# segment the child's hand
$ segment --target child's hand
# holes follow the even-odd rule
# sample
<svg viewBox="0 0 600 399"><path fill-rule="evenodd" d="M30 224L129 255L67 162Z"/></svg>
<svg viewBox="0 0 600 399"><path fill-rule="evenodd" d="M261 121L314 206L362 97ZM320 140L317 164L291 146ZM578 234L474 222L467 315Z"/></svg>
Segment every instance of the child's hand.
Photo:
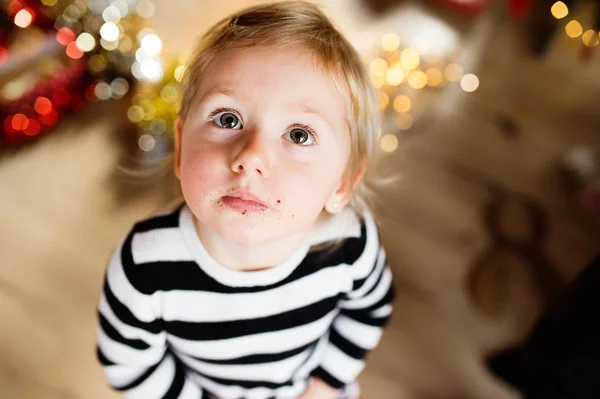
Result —
<svg viewBox="0 0 600 399"><path fill-rule="evenodd" d="M313 378L310 382L307 389L298 399L338 399L338 390L328 385L321 380L317 378Z"/></svg>

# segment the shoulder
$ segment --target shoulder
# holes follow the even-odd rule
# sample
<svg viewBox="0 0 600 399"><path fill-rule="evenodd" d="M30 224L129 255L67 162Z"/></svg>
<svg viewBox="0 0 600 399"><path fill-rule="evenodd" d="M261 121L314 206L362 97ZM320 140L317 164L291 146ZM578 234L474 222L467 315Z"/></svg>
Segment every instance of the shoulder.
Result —
<svg viewBox="0 0 600 399"><path fill-rule="evenodd" d="M355 264L360 260L371 262L377 257L380 249L380 240L378 228L372 213L366 212L360 214L351 209L346 209L336 215L329 216L317 223L317 227L311 236L311 243L314 247L321 248L327 248L325 252L335 256L342 263L351 264Z"/></svg>
<svg viewBox="0 0 600 399"><path fill-rule="evenodd" d="M135 223L113 252L110 262L108 273L117 271L124 277L140 292L149 294L155 285L151 282L160 279L162 265L183 260L188 260L190 256L182 236L179 226L183 204L171 209L158 213L148 218Z"/></svg>

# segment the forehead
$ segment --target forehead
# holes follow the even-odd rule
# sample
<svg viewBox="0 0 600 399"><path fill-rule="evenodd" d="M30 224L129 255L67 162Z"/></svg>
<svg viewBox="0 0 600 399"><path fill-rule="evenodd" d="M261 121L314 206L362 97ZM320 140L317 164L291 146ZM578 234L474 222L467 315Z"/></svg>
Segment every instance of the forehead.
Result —
<svg viewBox="0 0 600 399"><path fill-rule="evenodd" d="M218 55L208 66L204 72L196 93L197 99L201 99L214 92L225 92L252 98L254 100L261 99L275 105L288 101L300 104L308 105L312 108L322 108L327 114L338 113L345 119L347 115L347 93L339 88L335 74L324 66L317 57L308 51L299 47L285 46L255 46L230 49Z"/></svg>

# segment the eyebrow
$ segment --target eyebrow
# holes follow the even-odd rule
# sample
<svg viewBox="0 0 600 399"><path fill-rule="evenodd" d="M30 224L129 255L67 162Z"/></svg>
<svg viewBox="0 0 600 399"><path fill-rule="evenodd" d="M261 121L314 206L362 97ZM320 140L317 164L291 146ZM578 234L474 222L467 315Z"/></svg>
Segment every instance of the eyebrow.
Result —
<svg viewBox="0 0 600 399"><path fill-rule="evenodd" d="M315 116L324 122L334 131L336 130L332 123L326 118L324 116L319 110L308 105L304 103L293 103L287 105L300 108L302 112L303 113Z"/></svg>
<svg viewBox="0 0 600 399"><path fill-rule="evenodd" d="M213 87L204 93L202 96L198 97L198 103L202 103L215 97L221 96L225 96L229 97L234 98L236 94L240 95L236 91L227 87L223 88L221 88Z"/></svg>

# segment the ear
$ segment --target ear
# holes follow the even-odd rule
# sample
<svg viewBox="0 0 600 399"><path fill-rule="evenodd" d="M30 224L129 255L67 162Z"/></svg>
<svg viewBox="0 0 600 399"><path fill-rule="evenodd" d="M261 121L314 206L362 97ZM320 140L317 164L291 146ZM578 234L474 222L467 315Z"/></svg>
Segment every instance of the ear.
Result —
<svg viewBox="0 0 600 399"><path fill-rule="evenodd" d="M177 116L174 122L174 142L175 146L174 151L174 171L177 178L180 179L181 158L182 136L183 125L183 121L180 116Z"/></svg>
<svg viewBox="0 0 600 399"><path fill-rule="evenodd" d="M337 188L328 201L325 206L325 210L330 213L333 214L339 213L348 204L357 185L363 178L367 168L366 160L362 160L353 170L354 174L352 175L351 170L346 171Z"/></svg>

